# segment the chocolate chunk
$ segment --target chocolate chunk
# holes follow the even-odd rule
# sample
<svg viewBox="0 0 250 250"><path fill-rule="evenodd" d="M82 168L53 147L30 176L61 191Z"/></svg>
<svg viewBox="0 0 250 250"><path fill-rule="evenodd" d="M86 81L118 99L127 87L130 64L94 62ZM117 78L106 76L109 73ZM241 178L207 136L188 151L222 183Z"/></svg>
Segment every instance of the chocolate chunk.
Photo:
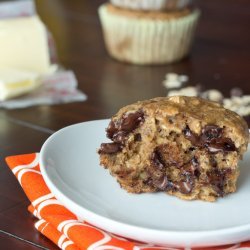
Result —
<svg viewBox="0 0 250 250"><path fill-rule="evenodd" d="M134 139L136 141L141 141L142 140L141 135L142 134L137 133L139 134L135 134Z"/></svg>
<svg viewBox="0 0 250 250"><path fill-rule="evenodd" d="M114 142L124 144L124 143L126 139L127 133L123 131L118 131L113 135L112 139Z"/></svg>
<svg viewBox="0 0 250 250"><path fill-rule="evenodd" d="M152 182L151 182L153 186L157 188L157 190L162 191L168 191L172 190L175 191L177 190L177 186L170 180L166 177L168 176L163 176L157 179L152 180Z"/></svg>
<svg viewBox="0 0 250 250"><path fill-rule="evenodd" d="M144 121L144 113L140 111L138 111L134 113L125 114L122 118L121 123L119 129L128 133L132 132L135 129L140 125L140 123Z"/></svg>
<svg viewBox="0 0 250 250"><path fill-rule="evenodd" d="M98 152L100 154L111 154L116 153L122 150L122 148L121 144L117 143L102 143Z"/></svg>
<svg viewBox="0 0 250 250"><path fill-rule="evenodd" d="M217 153L221 151L225 152L229 152L236 151L236 149L235 145L232 141L231 139L227 138L221 138L218 140L213 140L206 146L209 152L212 153Z"/></svg>
<svg viewBox="0 0 250 250"><path fill-rule="evenodd" d="M157 147L152 154L151 157L151 162L153 166L161 170L162 169L166 166L165 165L162 157L160 152L159 151Z"/></svg>
<svg viewBox="0 0 250 250"><path fill-rule="evenodd" d="M107 129L106 128L107 137L114 141L114 142L124 144L126 139L127 135L139 126L144 120L144 114L142 111L138 111L134 113L124 114L121 119L121 120L115 122L113 121L110 122Z"/></svg>
<svg viewBox="0 0 250 250"><path fill-rule="evenodd" d="M196 157L193 157L191 160L191 164L192 168L191 168L193 175L197 177L197 179L200 175L200 171L199 168L200 166L198 161Z"/></svg>
<svg viewBox="0 0 250 250"><path fill-rule="evenodd" d="M215 125L206 125L202 130L202 131L201 135L198 135L192 132L188 126L183 130L183 133L186 139L188 139L192 144L194 146L201 148L206 148L209 152L214 154L222 151L224 152L228 152L235 151L237 150L233 141L229 138L222 137L223 131L223 129Z"/></svg>
<svg viewBox="0 0 250 250"><path fill-rule="evenodd" d="M189 194L191 193L193 188L193 184L190 182L185 181L182 181L178 182L179 191L184 194Z"/></svg>
<svg viewBox="0 0 250 250"><path fill-rule="evenodd" d="M191 142L193 146L199 147L200 145L200 138L197 134L192 132L189 127L190 126L186 126L186 127L183 131L183 133L186 139L187 139Z"/></svg>
<svg viewBox="0 0 250 250"><path fill-rule="evenodd" d="M214 139L220 138L222 135L222 133L223 129L215 125L207 125L202 129L202 133L201 138L202 143L207 143Z"/></svg>
<svg viewBox="0 0 250 250"><path fill-rule="evenodd" d="M114 121L111 120L106 130L107 136L109 139L112 139L114 135L114 134L118 132L118 130L114 122Z"/></svg>
<svg viewBox="0 0 250 250"><path fill-rule="evenodd" d="M168 186L168 180L167 176L164 176L160 178L161 179L155 180L153 182L154 186L158 189L162 191L166 190Z"/></svg>
<svg viewBox="0 0 250 250"><path fill-rule="evenodd" d="M208 172L207 171L207 176L209 184L213 186L214 190L217 192L218 196L223 196L224 194L224 188L226 177L226 175L231 173L231 169L214 169Z"/></svg>

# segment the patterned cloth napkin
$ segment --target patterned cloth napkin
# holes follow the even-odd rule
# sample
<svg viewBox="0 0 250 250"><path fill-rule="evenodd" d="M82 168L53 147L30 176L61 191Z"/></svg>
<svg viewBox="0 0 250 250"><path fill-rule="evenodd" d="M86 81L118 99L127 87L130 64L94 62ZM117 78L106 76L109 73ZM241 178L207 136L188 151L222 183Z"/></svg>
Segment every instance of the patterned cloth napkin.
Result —
<svg viewBox="0 0 250 250"><path fill-rule="evenodd" d="M120 250L151 250L155 249L170 250L178 250L183 248L162 247L141 243L126 239L104 231L91 225L85 221L80 220L73 213L68 210L55 198L46 185L41 174L39 164L39 153L35 153L31 154L20 155L7 157L6 162L16 177L31 203L28 209L38 220L35 224L35 227L44 235L56 244L59 248L67 250ZM231 245L209 248L199 248L203 250L238 249L250 249L250 241L248 242ZM186 248L186 250L190 250L192 248Z"/></svg>

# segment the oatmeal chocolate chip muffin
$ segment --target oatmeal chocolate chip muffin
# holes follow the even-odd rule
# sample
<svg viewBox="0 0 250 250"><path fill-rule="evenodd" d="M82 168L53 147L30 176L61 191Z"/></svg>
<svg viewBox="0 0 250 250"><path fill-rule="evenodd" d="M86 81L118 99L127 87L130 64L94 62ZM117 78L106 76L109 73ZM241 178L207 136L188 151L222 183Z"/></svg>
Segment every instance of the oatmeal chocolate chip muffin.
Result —
<svg viewBox="0 0 250 250"><path fill-rule="evenodd" d="M186 8L181 10L168 12L164 11L147 11L149 12L124 9L120 8L108 3L100 6L98 11L102 26L105 44L110 56L120 61L125 62L142 65L171 63L179 60L186 56L190 51L197 23L200 15L200 11L196 9L190 9Z"/></svg>
<svg viewBox="0 0 250 250"><path fill-rule="evenodd" d="M225 195L236 191L236 183L239 173L238 162L242 157L247 148L249 135L247 124L240 116L233 112L224 108L217 103L194 97L174 96L153 99L136 103L123 108L112 118L106 131L112 142L101 144L99 151L101 165L108 169L124 189L133 193L153 192L162 191L186 200L198 199L208 201L213 201Z"/></svg>
<svg viewBox="0 0 250 250"><path fill-rule="evenodd" d="M170 11L184 8L191 4L192 0L131 0L110 0L111 3L116 6L122 8L126 8L134 10L151 11L160 11L158 10Z"/></svg>

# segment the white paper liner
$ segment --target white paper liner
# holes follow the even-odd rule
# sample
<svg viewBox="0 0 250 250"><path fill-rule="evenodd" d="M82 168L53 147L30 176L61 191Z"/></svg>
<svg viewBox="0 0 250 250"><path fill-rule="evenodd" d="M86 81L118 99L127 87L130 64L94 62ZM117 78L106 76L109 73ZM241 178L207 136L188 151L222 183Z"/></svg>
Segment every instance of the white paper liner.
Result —
<svg viewBox="0 0 250 250"><path fill-rule="evenodd" d="M167 10L171 10L180 9L184 8L190 4L191 4L192 0L110 0L110 2L114 5L118 7L131 9L136 10L152 11Z"/></svg>
<svg viewBox="0 0 250 250"><path fill-rule="evenodd" d="M136 64L157 64L170 63L179 60L188 54L193 40L193 36L200 13L199 10L194 10L188 15L182 17L169 19L159 19L159 20L148 18L140 18L115 14L107 10L107 5L103 4L99 9L99 13L103 29L105 44L111 56L119 60Z"/></svg>

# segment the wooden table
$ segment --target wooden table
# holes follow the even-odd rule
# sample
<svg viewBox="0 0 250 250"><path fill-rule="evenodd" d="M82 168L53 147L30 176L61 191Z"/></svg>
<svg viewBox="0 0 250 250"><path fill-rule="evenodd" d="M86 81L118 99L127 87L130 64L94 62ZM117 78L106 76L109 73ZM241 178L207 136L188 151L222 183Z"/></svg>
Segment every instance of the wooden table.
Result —
<svg viewBox="0 0 250 250"><path fill-rule="evenodd" d="M199 26L191 56L179 63L167 66L142 67L120 63L110 58L107 54L104 47L100 24L97 15L97 7L104 1L98 0L74 0L70 1L62 0L38 0L37 5L39 14L52 32L56 40L61 63L67 68L73 69L79 81L79 88L88 95L88 100L84 102L50 106L41 106L18 110L0 110L0 245L0 249L59 249L34 229L34 219L27 211L28 201L15 178L6 165L4 158L8 155L38 152L46 139L55 131L71 124L89 120L107 118L116 112L120 107L138 100L166 95L166 89L161 85L166 73L171 72L185 74L190 77L190 83L203 85L207 88L216 88L222 91L225 95L229 95L229 89L237 86L242 88L246 94L250 94L250 0L212 0L206 1L198 0L194 3L202 9L203 14Z"/></svg>

